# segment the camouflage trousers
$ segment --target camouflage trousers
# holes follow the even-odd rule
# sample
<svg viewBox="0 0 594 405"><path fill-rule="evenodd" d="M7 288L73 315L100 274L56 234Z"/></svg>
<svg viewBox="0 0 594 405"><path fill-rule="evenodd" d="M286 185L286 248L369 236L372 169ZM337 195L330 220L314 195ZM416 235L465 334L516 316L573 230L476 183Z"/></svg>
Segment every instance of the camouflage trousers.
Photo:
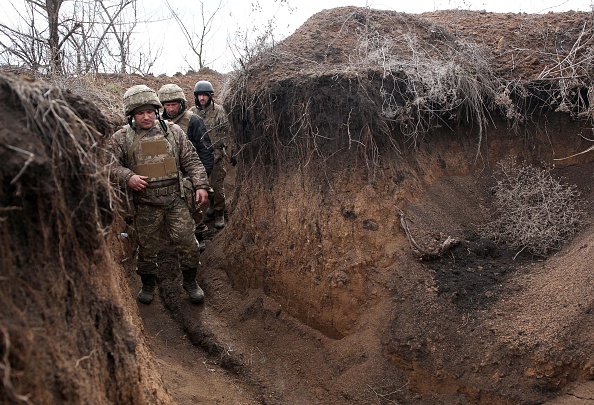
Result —
<svg viewBox="0 0 594 405"><path fill-rule="evenodd" d="M225 157L224 157L215 162L211 175L209 177L209 181L214 193L209 193L210 206L216 211L224 211L226 203L225 198L224 183L227 171L225 164ZM204 221L204 210L199 209L192 214L196 225L196 234L206 232L208 228Z"/></svg>
<svg viewBox="0 0 594 405"><path fill-rule="evenodd" d="M223 211L225 208L225 196L224 183L227 172L226 165L226 158L224 155L222 158L215 162L209 179L211 187L214 191L213 197L211 201L211 207L216 211Z"/></svg>
<svg viewBox="0 0 594 405"><path fill-rule="evenodd" d="M178 196L167 206L155 206L144 204L137 205L134 220L138 243L137 268L136 272L140 275L147 274L156 274L158 266L157 255L162 249L167 230L173 244L178 249L180 266L182 270L199 267L200 263L200 257L199 246L194 235L195 225L192 217L184 200Z"/></svg>

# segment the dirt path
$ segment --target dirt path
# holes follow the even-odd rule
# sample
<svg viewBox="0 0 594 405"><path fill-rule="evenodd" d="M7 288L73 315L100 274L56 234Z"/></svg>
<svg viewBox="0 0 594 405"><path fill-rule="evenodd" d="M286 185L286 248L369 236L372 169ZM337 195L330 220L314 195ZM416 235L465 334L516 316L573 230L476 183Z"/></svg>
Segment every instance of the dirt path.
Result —
<svg viewBox="0 0 594 405"><path fill-rule="evenodd" d="M219 366L215 360L190 342L187 335L174 320L159 296L153 303L149 306L139 304L140 313L143 321L148 342L169 392L179 405L202 403L207 404L230 404L247 405L260 403L252 388L242 383L236 376ZM198 317L211 311L204 307L193 307L188 309L190 317L194 314Z"/></svg>
<svg viewBox="0 0 594 405"><path fill-rule="evenodd" d="M138 304L149 344L169 392L179 404L211 403L216 404L306 404L319 403L332 404L373 403L395 389L388 370L395 368L384 359L381 338L376 332L382 325L389 325L391 299L387 299L370 310L364 322L352 336L339 340L331 339L299 322L283 311L280 305L257 290L241 292L234 290L222 269L216 267L216 243L211 243L203 259L203 270L200 283L206 292L205 305L192 306L179 285L180 279L163 274L163 269L176 260L166 255L162 259L162 273L156 300L148 306ZM134 294L141 287L137 277L128 271L131 290ZM358 388L362 385L366 388L362 391Z"/></svg>

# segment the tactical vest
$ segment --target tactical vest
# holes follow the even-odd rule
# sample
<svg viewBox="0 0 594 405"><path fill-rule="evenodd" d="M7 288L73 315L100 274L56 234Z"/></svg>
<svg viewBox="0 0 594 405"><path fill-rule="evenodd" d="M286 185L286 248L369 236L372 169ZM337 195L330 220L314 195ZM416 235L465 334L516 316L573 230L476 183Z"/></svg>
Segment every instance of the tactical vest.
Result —
<svg viewBox="0 0 594 405"><path fill-rule="evenodd" d="M147 182L152 182L175 179L178 179L177 149L173 135L165 136L164 132L156 121L156 126L148 130L142 130L138 133L127 125L126 142L129 147L127 157L130 169L136 174L148 177ZM146 134L151 131L155 132L156 127L156 134L146 138Z"/></svg>
<svg viewBox="0 0 594 405"><path fill-rule="evenodd" d="M179 115L179 116L172 120L172 122L180 126L186 135L188 134L188 129L190 121L191 118L193 114L191 111L187 110L185 112Z"/></svg>

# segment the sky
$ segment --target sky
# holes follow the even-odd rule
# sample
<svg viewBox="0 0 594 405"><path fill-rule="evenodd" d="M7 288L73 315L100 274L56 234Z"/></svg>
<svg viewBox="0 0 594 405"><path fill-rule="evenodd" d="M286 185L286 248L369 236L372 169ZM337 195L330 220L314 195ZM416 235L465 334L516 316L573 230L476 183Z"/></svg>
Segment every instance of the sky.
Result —
<svg viewBox="0 0 594 405"><path fill-rule="evenodd" d="M133 41L132 55L148 54L147 49L151 50L149 60L155 60L149 73L173 75L178 72L185 73L191 68L198 70L198 61L180 27L172 15L171 9L175 11L188 31L197 32L202 30L201 4L203 4L205 18L213 17L210 33L206 36L203 60L206 66L223 73L237 68L237 50L243 38L247 38L249 44L253 44L257 36L270 31L276 43L290 35L316 13L326 9L345 6L367 7L380 10L388 10L407 13L419 13L440 10L484 10L488 12L538 13L574 11L594 11L594 0L189 0L138 0L138 21ZM23 0L0 0L2 4L6 2L14 7L6 7L0 15L0 22L8 24L16 19L13 8L25 7ZM74 4L74 0L66 0L64 4Z"/></svg>
<svg viewBox="0 0 594 405"><path fill-rule="evenodd" d="M248 34L248 38L253 38L259 33L263 32L269 20L275 21L273 31L275 41L279 41L288 36L303 24L309 17L322 10L349 5L409 13L420 13L430 11L450 9L469 10L484 10L488 12L539 13L571 11L592 11L594 0L412 0L408 1L398 0L276 0L219 0L203 0L205 15L215 15L215 20L212 25L212 36L208 37L204 60L208 66L220 72L226 72L233 69L236 64L233 54L229 49L229 43L237 43L237 32ZM190 66L197 67L197 60L189 50L189 45L175 21L170 19L171 13L163 0L143 0L141 2L148 19L161 21L148 24L148 32L165 34L151 34L151 45L161 47L161 55L153 69L154 74L164 73L171 75L177 72L186 73ZM183 21L188 30L193 26L199 29L202 27L199 1L175 0L167 0ZM215 13L216 8L220 3L220 9ZM184 62L184 57L189 63Z"/></svg>

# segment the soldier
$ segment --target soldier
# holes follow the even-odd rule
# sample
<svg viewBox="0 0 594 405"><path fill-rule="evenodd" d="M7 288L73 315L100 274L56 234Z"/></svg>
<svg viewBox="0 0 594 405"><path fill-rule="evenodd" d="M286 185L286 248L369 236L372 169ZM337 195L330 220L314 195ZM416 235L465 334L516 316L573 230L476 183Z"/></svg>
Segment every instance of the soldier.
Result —
<svg viewBox="0 0 594 405"><path fill-rule="evenodd" d="M194 146L206 171L209 178L213 169L214 159L213 149L207 129L202 118L186 109L186 98L182 88L175 84L164 84L158 91L158 96L160 101L163 106L163 112L162 117L170 120L182 128ZM198 241L201 253L206 248L204 237L205 233L208 229L203 220L203 212L198 206L191 210L191 212L196 224L196 229L195 234Z"/></svg>
<svg viewBox="0 0 594 405"><path fill-rule="evenodd" d="M221 105L214 102L214 89L211 83L207 81L198 81L194 86L195 106L190 110L203 118L206 124L210 138L214 146L214 164L210 180L211 185L214 191L209 210L213 212L215 220L214 223L215 228L219 229L225 226L224 214L225 208L225 198L224 183L227 171L226 166L226 150L228 143L232 141L229 125L226 113L224 109ZM235 163L234 158L231 163Z"/></svg>
<svg viewBox="0 0 594 405"><path fill-rule="evenodd" d="M164 230L168 231L172 241L179 250L179 261L183 279L182 285L188 294L192 303L201 303L205 294L196 282L197 269L200 264L199 246L194 235L195 225L185 200L181 174L182 169L194 185L195 193L190 196L199 205L206 203L209 185L204 167L191 143L178 125L164 121L159 117L158 109L162 106L155 91L144 85L134 85L124 93L124 111L129 123L113 135L110 141L109 150L113 156L112 167L114 179L121 186L132 190L135 207L134 222L138 241L137 264L136 272L140 275L142 286L137 298L141 303L150 304L153 300L158 265L157 255L162 246Z"/></svg>

